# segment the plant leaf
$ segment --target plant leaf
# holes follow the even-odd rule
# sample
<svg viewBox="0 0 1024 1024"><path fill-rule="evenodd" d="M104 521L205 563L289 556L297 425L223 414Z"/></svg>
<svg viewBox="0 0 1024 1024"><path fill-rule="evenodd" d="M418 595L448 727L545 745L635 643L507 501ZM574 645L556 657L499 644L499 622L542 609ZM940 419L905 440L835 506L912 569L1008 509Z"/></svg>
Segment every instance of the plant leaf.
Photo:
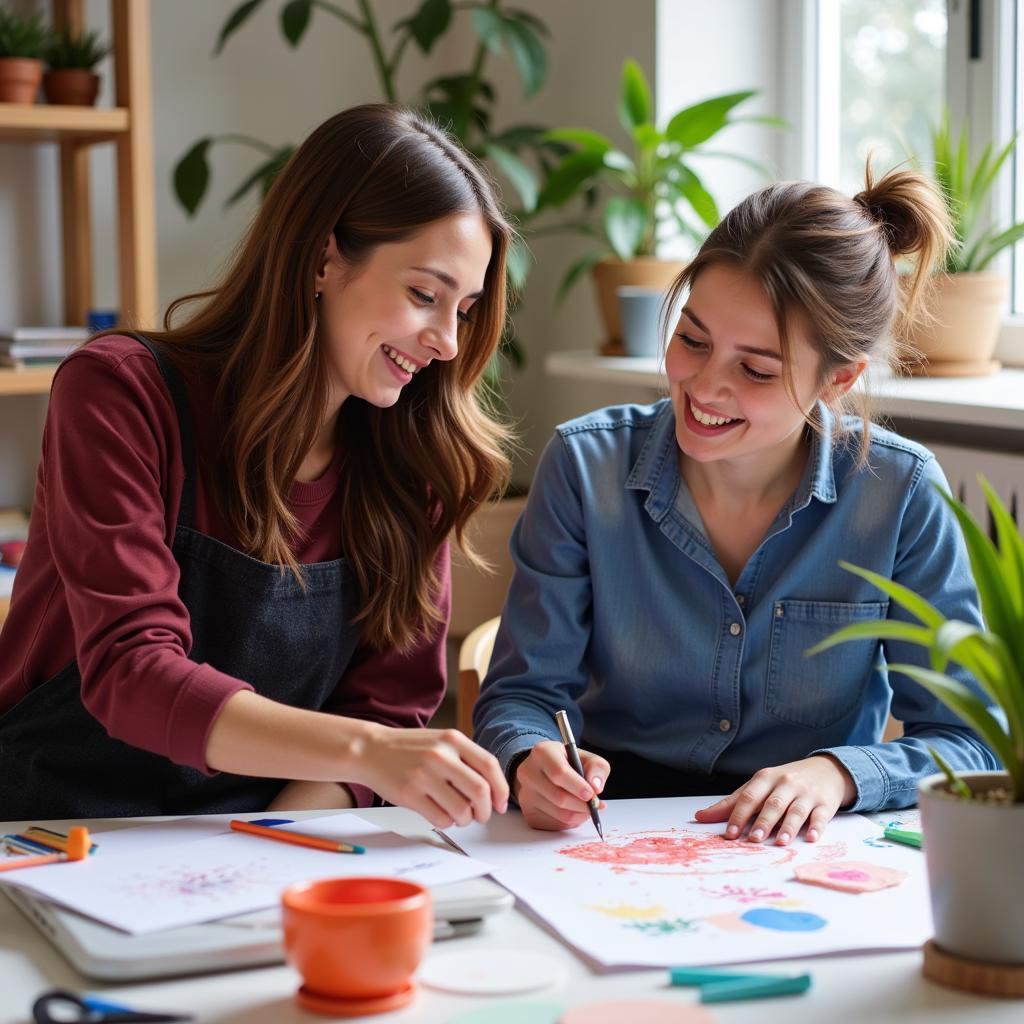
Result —
<svg viewBox="0 0 1024 1024"><path fill-rule="evenodd" d="M711 98L678 111L670 120L665 130L666 137L688 149L701 144L714 135L729 123L728 114L734 107L755 95L754 89Z"/></svg>
<svg viewBox="0 0 1024 1024"><path fill-rule="evenodd" d="M927 748L930 755L945 776L951 792L960 798L969 800L973 799L973 795L965 782L956 775L951 767L935 748L928 744Z"/></svg>
<svg viewBox="0 0 1024 1024"><path fill-rule="evenodd" d="M584 150L568 155L551 171L543 185L536 208L562 205L583 190L587 184L602 167L602 154L595 151Z"/></svg>
<svg viewBox="0 0 1024 1024"><path fill-rule="evenodd" d="M840 567L857 575L871 583L916 617L919 621L933 629L937 628L947 619L934 606L905 586L869 570L858 567L844 561L839 561Z"/></svg>
<svg viewBox="0 0 1024 1024"><path fill-rule="evenodd" d="M501 54L503 47L502 43L504 20L499 13L488 7L479 7L473 9L471 17L472 26L476 34L481 41L492 53Z"/></svg>
<svg viewBox="0 0 1024 1024"><path fill-rule="evenodd" d="M447 29L452 17L452 9L450 0L424 0L412 16L404 22L423 54L429 54L435 42Z"/></svg>
<svg viewBox="0 0 1024 1024"><path fill-rule="evenodd" d="M544 138L553 141L567 142L578 146L582 149L597 151L603 153L614 148L614 143L601 133L583 128L567 128L563 129L555 129L544 133Z"/></svg>
<svg viewBox="0 0 1024 1024"><path fill-rule="evenodd" d="M517 293L521 292L524 286L533 262L531 253L524 240L518 235L514 235L508 249L506 260L506 273L512 289ZM523 354L519 352L520 362Z"/></svg>
<svg viewBox="0 0 1024 1024"><path fill-rule="evenodd" d="M541 38L527 20L507 16L503 23L503 38L516 65L523 83L524 96L528 97L536 93L543 85L547 76L547 54Z"/></svg>
<svg viewBox="0 0 1024 1024"><path fill-rule="evenodd" d="M1006 248L1014 245L1024 237L1024 222L1017 224L987 240L987 247L984 252L980 253L972 269L979 271L984 270L991 262L999 252Z"/></svg>
<svg viewBox="0 0 1024 1024"><path fill-rule="evenodd" d="M630 58L624 62L621 79L618 112L620 121L625 129L631 134L637 126L653 121L653 111L648 83L640 66Z"/></svg>
<svg viewBox="0 0 1024 1024"><path fill-rule="evenodd" d="M695 173L687 165L680 164L680 177L672 186L679 195L685 199L708 228L714 228L718 224L720 217L716 202Z"/></svg>
<svg viewBox="0 0 1024 1024"><path fill-rule="evenodd" d="M924 627L892 619L881 619L871 621L855 623L835 632L806 651L804 656L812 656L845 642L866 639L896 639L926 647L931 643L935 631Z"/></svg>
<svg viewBox="0 0 1024 1024"><path fill-rule="evenodd" d="M888 670L906 675L924 687L976 732L995 754L997 758L1012 777L1016 792L1024 792L1024 764L1015 759L1008 735L980 698L964 684L948 675L918 666L898 663L889 665Z"/></svg>
<svg viewBox="0 0 1024 1024"><path fill-rule="evenodd" d="M539 191L537 180L531 168L522 160L509 150L492 143L485 146L484 151L487 157L493 161L511 183L518 193L526 211L531 212L536 208Z"/></svg>
<svg viewBox="0 0 1024 1024"><path fill-rule="evenodd" d="M643 203L636 199L613 197L606 205L604 217L604 229L612 249L619 258L625 262L633 259L637 252L647 226L647 214Z"/></svg>
<svg viewBox="0 0 1024 1024"><path fill-rule="evenodd" d="M190 217L194 215L204 197L210 178L210 170L207 158L209 148L213 140L208 136L197 141L178 162L173 173L173 183L176 197Z"/></svg>
<svg viewBox="0 0 1024 1024"><path fill-rule="evenodd" d="M556 305L561 303L567 294L579 279L597 263L604 259L606 254L602 252L594 251L585 255L573 263L564 276L556 295Z"/></svg>
<svg viewBox="0 0 1024 1024"><path fill-rule="evenodd" d="M230 207L240 200L253 187L260 183L262 196L266 195L274 179L294 151L294 146L285 146L278 150L269 158L255 168L236 190L231 194L225 202L225 207Z"/></svg>
<svg viewBox="0 0 1024 1024"><path fill-rule="evenodd" d="M236 32L265 0L246 0L231 13L221 29L214 50L215 57L220 53L229 37Z"/></svg>
<svg viewBox="0 0 1024 1024"><path fill-rule="evenodd" d="M312 11L312 0L290 0L281 11L281 27L284 35L292 47L296 47L308 26Z"/></svg>

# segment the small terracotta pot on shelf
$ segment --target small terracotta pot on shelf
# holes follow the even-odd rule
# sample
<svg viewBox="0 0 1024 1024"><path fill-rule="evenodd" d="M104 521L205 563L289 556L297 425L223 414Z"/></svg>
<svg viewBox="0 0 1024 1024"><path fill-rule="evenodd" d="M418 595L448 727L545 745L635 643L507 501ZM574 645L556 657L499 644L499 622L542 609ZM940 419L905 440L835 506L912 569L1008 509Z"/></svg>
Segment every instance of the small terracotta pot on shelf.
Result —
<svg viewBox="0 0 1024 1024"><path fill-rule="evenodd" d="M41 60L34 58L1 57L0 62L0 103L31 104L35 103L43 72L43 65Z"/></svg>
<svg viewBox="0 0 1024 1024"><path fill-rule="evenodd" d="M87 69L75 68L49 69L43 77L43 90L47 103L58 105L93 106L98 95L100 82L99 75Z"/></svg>

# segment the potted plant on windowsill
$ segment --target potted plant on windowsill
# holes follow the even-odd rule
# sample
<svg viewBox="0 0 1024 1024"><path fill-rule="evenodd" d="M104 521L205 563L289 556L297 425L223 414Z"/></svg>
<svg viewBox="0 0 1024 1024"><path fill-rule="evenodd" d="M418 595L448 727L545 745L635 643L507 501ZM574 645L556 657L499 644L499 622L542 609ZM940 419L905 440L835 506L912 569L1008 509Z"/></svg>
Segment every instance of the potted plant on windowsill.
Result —
<svg viewBox="0 0 1024 1024"><path fill-rule="evenodd" d="M909 339L915 350L907 367L912 374L931 376L982 376L996 372L1001 365L992 358L997 344L1009 282L1007 274L989 269L994 257L1024 237L1024 222L1007 226L985 225L983 217L991 190L1000 172L1016 148L1016 135L997 153L989 143L973 166L969 160L967 128L957 137L951 129L947 112L932 133L933 158L932 175L943 193L956 237L942 272L935 276L935 290L932 303L934 318L917 326Z"/></svg>
<svg viewBox="0 0 1024 1024"><path fill-rule="evenodd" d="M778 119L758 116L734 117L733 110L757 94L753 89L714 97L676 112L661 130L655 125L653 104L645 74L633 60L627 60L622 72L617 115L633 143L629 155L604 134L587 128L562 128L547 133L546 139L575 147L548 174L538 200L537 211L559 208L578 198L585 207L579 216L545 230L575 230L601 243L569 267L560 287L559 298L588 270L592 271L607 336L606 352L618 350L622 334L617 298L619 286L640 286L663 291L686 264L678 260L659 260L658 245L680 235L698 244L719 221L718 205L690 164L692 156L728 157L754 166L767 175L767 169L740 155L705 148L724 128L742 121L783 125Z"/></svg>
<svg viewBox="0 0 1024 1024"><path fill-rule="evenodd" d="M935 945L926 950L925 972L935 980L992 994L1024 995L1024 886L1020 885L1024 855L1024 542L1014 521L986 481L980 477L997 538L995 544L960 502L943 493L958 520L978 587L986 628L947 618L913 592L885 577L842 562L843 567L874 584L916 619L917 623L883 620L861 623L842 629L808 652L812 654L848 640L895 639L920 645L929 651L932 668L892 663L887 670L908 675L942 701L992 749L1005 771L954 774L934 750L932 754L942 771L921 781L919 797L935 928ZM969 671L1006 721L1000 721L975 692L943 671L951 661ZM950 963L960 976L949 973Z"/></svg>
<svg viewBox="0 0 1024 1024"><path fill-rule="evenodd" d="M80 32L66 26L52 34L44 52L45 60L48 68L43 78L43 90L48 103L70 105L93 105L98 95L100 80L93 68L109 53L109 48L101 43L99 33L94 31Z"/></svg>
<svg viewBox="0 0 1024 1024"><path fill-rule="evenodd" d="M0 103L31 104L35 102L42 76L43 67L41 58L48 34L39 15L23 15L0 7Z"/></svg>

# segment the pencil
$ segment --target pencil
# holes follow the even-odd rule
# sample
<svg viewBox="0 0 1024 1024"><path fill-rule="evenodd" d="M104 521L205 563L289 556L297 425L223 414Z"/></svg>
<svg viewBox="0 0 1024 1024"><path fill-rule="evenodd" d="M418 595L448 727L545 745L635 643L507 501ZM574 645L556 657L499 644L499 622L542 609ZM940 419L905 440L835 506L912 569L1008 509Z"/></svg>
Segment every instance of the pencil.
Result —
<svg viewBox="0 0 1024 1024"><path fill-rule="evenodd" d="M235 831L246 833L310 848L339 853L365 854L366 850L363 846L284 830L276 827L269 827L235 819L230 821L230 828Z"/></svg>
<svg viewBox="0 0 1024 1024"><path fill-rule="evenodd" d="M66 851L36 856L32 856L9 860L0 860L0 871L5 871L49 864L65 861L76 861L86 859L90 851L91 847L88 830L83 826L74 826L69 831Z"/></svg>

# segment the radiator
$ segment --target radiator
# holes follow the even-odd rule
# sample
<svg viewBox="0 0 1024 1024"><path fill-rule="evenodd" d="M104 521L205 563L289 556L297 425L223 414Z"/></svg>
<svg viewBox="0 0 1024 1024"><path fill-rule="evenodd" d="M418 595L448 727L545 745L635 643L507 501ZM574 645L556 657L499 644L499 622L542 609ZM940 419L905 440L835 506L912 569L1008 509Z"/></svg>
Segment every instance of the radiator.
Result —
<svg viewBox="0 0 1024 1024"><path fill-rule="evenodd" d="M984 495L977 481L978 475L984 475L1020 527L1024 527L1024 455L996 452L945 445L929 444L948 480L953 495L963 502L977 521L993 531Z"/></svg>

